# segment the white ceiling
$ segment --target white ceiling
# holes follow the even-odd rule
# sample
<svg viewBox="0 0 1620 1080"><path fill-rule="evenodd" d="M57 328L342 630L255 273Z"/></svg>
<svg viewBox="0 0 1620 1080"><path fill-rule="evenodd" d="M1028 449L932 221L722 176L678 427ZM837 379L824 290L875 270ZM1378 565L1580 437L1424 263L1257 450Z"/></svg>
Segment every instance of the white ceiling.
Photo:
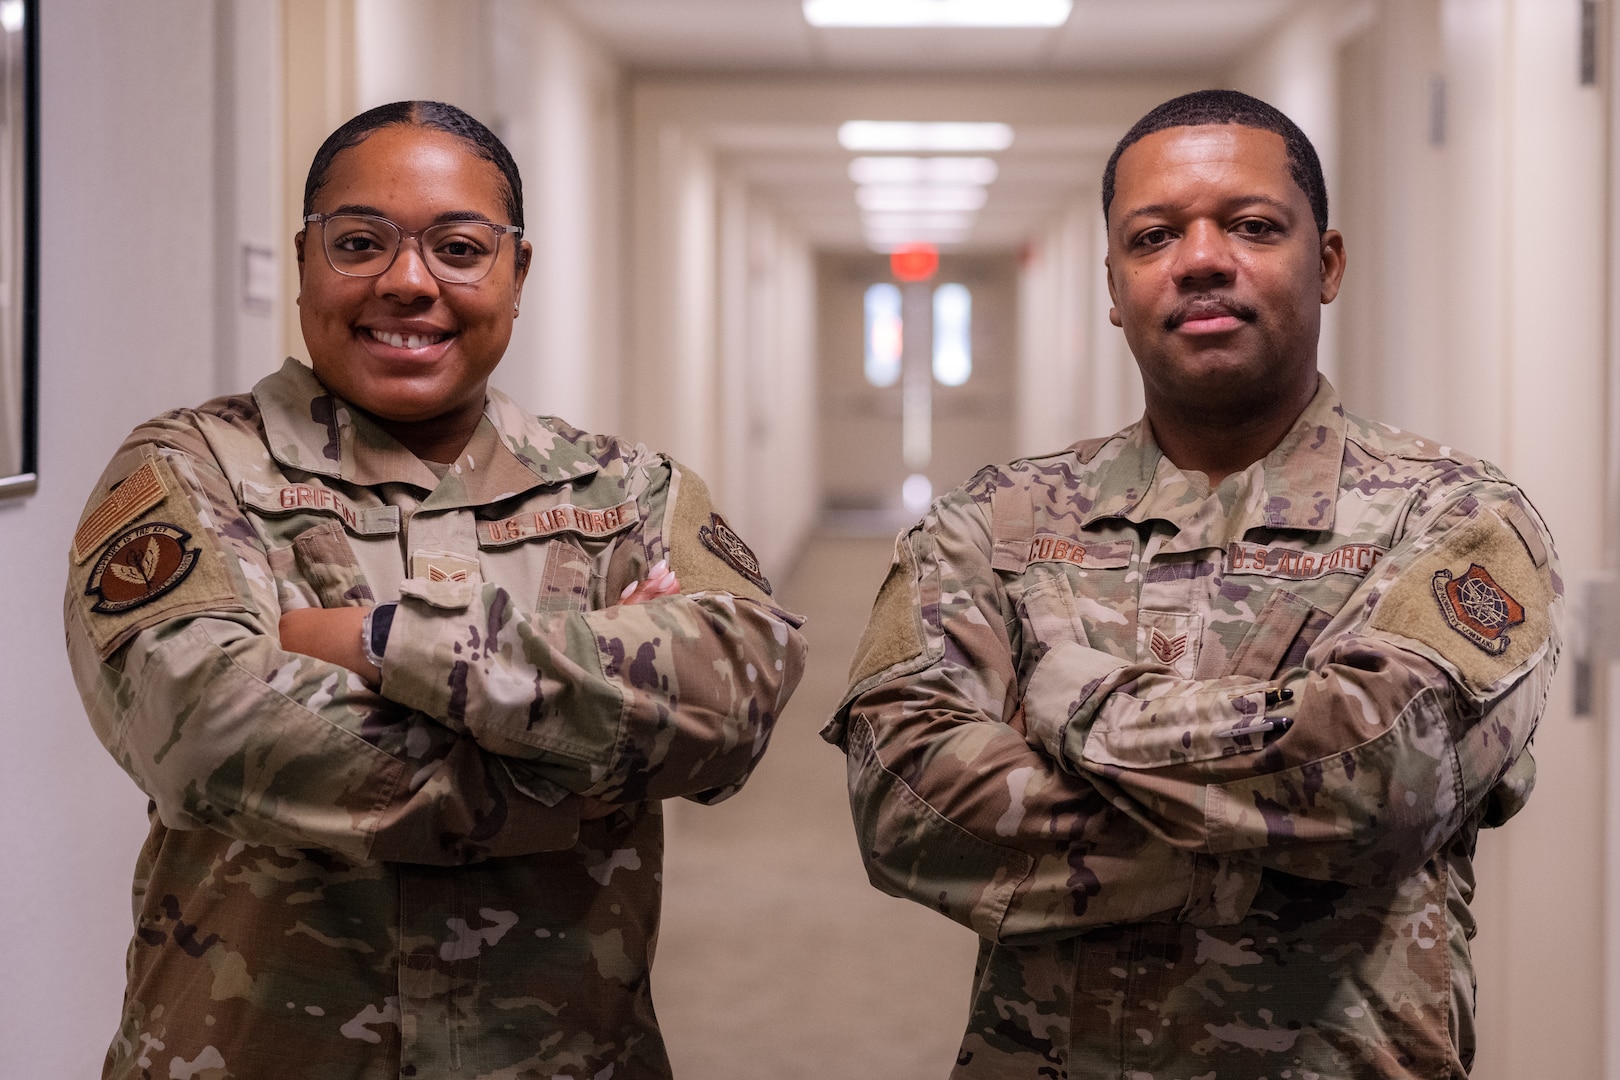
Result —
<svg viewBox="0 0 1620 1080"><path fill-rule="evenodd" d="M763 191L821 247L856 248L863 246L861 223L855 200L856 187L847 172L853 155L837 145L836 123L810 124L784 122L774 127L749 125L745 132L725 125L710 129L711 140L731 168ZM1017 123L1015 142L1008 150L989 155L999 161L999 176L989 188L989 201L978 215L971 242L975 248L1015 249L1040 225L1063 207L1078 187L1099 170L1099 163L1111 148L1118 133L1091 125Z"/></svg>
<svg viewBox="0 0 1620 1080"><path fill-rule="evenodd" d="M1241 49L1275 24L1297 0L1076 0L1069 22L1057 29L816 29L803 21L800 0L564 0L579 20L631 68L665 71L823 73L855 71L949 73L1014 72L1039 74L1127 72L1153 74L1219 70L1236 59Z"/></svg>
<svg viewBox="0 0 1620 1080"><path fill-rule="evenodd" d="M1076 0L1069 23L1057 29L959 29L893 30L811 28L803 19L799 0L563 0L582 25L640 80L668 75L807 80L833 88L862 76L950 79L959 89L991 81L1004 101L1009 80L1074 78L1098 85L1098 77L1156 77L1203 83L1241 60L1243 52L1271 31L1300 0ZM857 105L811 124L800 107L775 116L755 112L744 120L716 118L706 129L729 166L761 190L820 247L858 248L863 244L860 219L847 169L852 156L835 141L839 119L1008 119L1012 116L914 116L896 113L894 103L875 96L864 114ZM1001 167L968 244L975 248L1016 248L1092 174L1118 134L1118 124L1099 126L1094 118L1070 123L1048 116L1040 123L1017 123L1014 145L996 156Z"/></svg>

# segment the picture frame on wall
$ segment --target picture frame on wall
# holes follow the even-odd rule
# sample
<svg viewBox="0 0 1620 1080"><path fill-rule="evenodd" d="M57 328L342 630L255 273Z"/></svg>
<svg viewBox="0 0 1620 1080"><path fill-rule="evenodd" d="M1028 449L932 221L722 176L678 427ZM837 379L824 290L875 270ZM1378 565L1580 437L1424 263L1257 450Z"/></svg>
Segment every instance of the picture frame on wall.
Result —
<svg viewBox="0 0 1620 1080"><path fill-rule="evenodd" d="M0 498L22 497L35 492L38 481L39 406L38 259L39 237L39 0L0 0Z"/></svg>

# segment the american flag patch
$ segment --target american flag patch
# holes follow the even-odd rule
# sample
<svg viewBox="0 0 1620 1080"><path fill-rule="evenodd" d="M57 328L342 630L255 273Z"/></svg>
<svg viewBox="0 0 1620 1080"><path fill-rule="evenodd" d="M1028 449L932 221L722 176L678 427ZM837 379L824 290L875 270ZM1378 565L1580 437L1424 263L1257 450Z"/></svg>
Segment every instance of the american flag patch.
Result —
<svg viewBox="0 0 1620 1080"><path fill-rule="evenodd" d="M154 461L149 460L116 487L86 519L75 533L72 549L75 564L81 564L116 532L132 520L163 501L167 494L166 485Z"/></svg>

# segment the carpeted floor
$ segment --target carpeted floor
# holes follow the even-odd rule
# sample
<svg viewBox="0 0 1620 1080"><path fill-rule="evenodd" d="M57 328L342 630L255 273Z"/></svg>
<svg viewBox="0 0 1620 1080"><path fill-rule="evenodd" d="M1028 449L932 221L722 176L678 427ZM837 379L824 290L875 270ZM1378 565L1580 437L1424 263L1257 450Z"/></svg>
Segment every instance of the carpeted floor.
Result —
<svg viewBox="0 0 1620 1080"><path fill-rule="evenodd" d="M883 895L868 885L857 854L844 791L844 757L815 734L841 694L849 661L893 549L890 539L821 536L812 541L792 578L778 583L777 595L787 607L806 616L812 651L807 675L777 728L770 750L743 793L716 807L669 803L663 928L653 975L654 998L678 1080L941 1080L951 1069L965 1021L977 938L969 931L920 906Z"/></svg>

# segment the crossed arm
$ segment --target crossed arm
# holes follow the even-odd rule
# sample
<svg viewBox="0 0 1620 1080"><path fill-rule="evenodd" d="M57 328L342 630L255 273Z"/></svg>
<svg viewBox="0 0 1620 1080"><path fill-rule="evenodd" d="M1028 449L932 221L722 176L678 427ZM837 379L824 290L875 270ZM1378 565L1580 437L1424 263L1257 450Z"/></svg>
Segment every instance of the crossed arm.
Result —
<svg viewBox="0 0 1620 1080"><path fill-rule="evenodd" d="M911 655L862 669L827 733L849 753L851 801L870 875L879 888L920 901L1000 941L1164 915L1263 867L1356 885L1397 880L1419 865L1466 821L1505 817L1527 793L1533 770L1527 747L1550 685L1563 603L1554 563L1533 554L1502 517L1507 485L1487 484L1458 492L1416 522L1316 641L1301 665L1268 678L1179 679L1158 665L1129 663L1075 640L1057 645L1040 658L1022 693L1009 628L1018 625L990 562L989 529L982 509L968 499L948 500L897 545L897 562L874 610L873 624L916 628ZM1528 615L1511 648L1493 657L1440 621L1430 581L1445 566L1465 570L1473 559L1489 563L1519 591Z"/></svg>
<svg viewBox="0 0 1620 1080"><path fill-rule="evenodd" d="M380 685L383 673L368 658L361 641L369 608L363 607L293 609L283 612L278 623L278 635L284 650L309 656L345 668L358 675L373 689ZM679 583L666 560L654 566L645 578L627 585L619 597L618 604L631 605L678 594ZM577 799L580 820L596 820L610 815L621 808L618 804L581 796Z"/></svg>
<svg viewBox="0 0 1620 1080"><path fill-rule="evenodd" d="M303 608L283 612L278 622L278 635L284 650L314 657L347 669L361 676L368 685L375 687L381 684L382 672L368 660L361 642L362 630L369 608L363 607ZM680 590L675 574L670 571L666 560L653 567L643 580L627 584L617 603L629 605L677 594Z"/></svg>
<svg viewBox="0 0 1620 1080"><path fill-rule="evenodd" d="M718 594L676 594L673 580L646 581L608 611L520 615L503 591L488 585L475 600L482 625L501 609L511 646L489 662L529 672L525 690L501 679L498 705L533 715L542 736L598 726L587 753L558 753L480 735L478 707L457 711L396 696L385 680L382 694L356 672L361 608L318 612L293 618L284 642L272 568L206 439L186 414L174 414L138 430L107 472L107 491L157 449L171 478L167 498L146 513L183 528L226 593L202 594L203 570L142 611L132 635L108 642L76 568L66 597L69 656L92 724L110 753L152 799L161 821L174 828L211 828L248 842L326 848L355 859L450 864L571 847L583 818L641 798L720 797L739 787L756 761L775 716L802 672L804 644L793 625L767 605ZM663 643L662 666L702 667L706 677L675 685L678 698L638 679L644 669L617 663L602 627L632 624ZM447 674L431 672L435 642L452 631L420 612L401 666L441 691ZM549 713L536 705L542 689L551 691ZM475 690L489 671L469 675Z"/></svg>

